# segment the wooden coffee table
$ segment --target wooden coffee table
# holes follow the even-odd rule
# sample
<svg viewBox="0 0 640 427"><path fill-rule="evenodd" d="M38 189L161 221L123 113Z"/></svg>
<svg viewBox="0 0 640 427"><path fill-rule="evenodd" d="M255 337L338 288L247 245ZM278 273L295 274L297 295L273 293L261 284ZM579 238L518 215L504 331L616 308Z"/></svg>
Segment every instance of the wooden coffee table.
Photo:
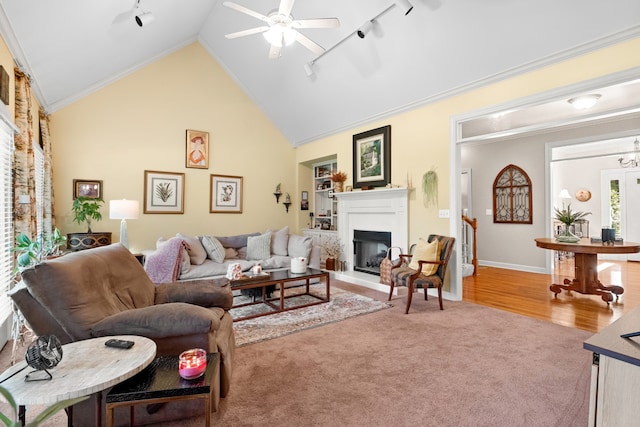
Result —
<svg viewBox="0 0 640 427"><path fill-rule="evenodd" d="M322 270L309 268L303 273L292 273L290 269L271 271L268 277L258 277L241 280L231 281L231 286L232 290L263 288L262 297L263 299L233 306L232 308L236 308L259 304L265 304L271 309L270 311L258 313L236 318L234 316L234 321L238 321L315 305L328 302L330 301L330 274ZM285 296L285 284L297 281L304 281L305 288L303 293L297 293L294 295ZM324 296L316 295L310 292L310 280L316 278L325 281L326 290ZM303 296L304 295L310 296L315 301L290 306L286 307L285 300L292 298ZM267 298L265 288L271 285L277 285L280 292L279 298Z"/></svg>
<svg viewBox="0 0 640 427"><path fill-rule="evenodd" d="M102 391L135 375L152 362L156 354L156 344L150 339L138 336L123 335L97 338L69 343L62 346L63 357L57 366L49 370L53 378L50 380L26 382L25 375L33 370L23 361L10 368L0 376L0 381L18 371L24 370L3 382L2 386L10 391L20 410L20 419L24 426L25 405L50 405L63 400L86 396L97 393L99 398L98 402L102 402L101 395ZM134 341L134 346L128 350L106 347L103 343L112 338ZM96 426L102 426L101 409L96 411ZM69 425L73 424L73 414L71 406L67 411Z"/></svg>

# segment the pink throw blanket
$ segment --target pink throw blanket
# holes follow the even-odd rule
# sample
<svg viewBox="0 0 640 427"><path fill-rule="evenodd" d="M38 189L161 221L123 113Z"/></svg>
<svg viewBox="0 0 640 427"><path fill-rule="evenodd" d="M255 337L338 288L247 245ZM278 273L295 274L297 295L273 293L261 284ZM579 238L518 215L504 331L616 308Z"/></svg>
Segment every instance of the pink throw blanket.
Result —
<svg viewBox="0 0 640 427"><path fill-rule="evenodd" d="M165 242L153 253L147 256L145 262L145 269L148 275L154 284L169 283L174 282L178 279L180 272L183 253L183 249L188 247L185 241L178 237L173 237Z"/></svg>

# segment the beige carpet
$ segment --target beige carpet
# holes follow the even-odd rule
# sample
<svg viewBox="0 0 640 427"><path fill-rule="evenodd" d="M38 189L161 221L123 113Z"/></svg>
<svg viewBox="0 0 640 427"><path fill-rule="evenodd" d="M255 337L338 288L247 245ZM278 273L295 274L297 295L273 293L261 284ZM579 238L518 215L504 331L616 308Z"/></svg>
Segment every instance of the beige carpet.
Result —
<svg viewBox="0 0 640 427"><path fill-rule="evenodd" d="M220 411L213 415L213 425L228 426L391 426L583 426L587 424L591 353L582 349L582 342L592 334L542 321L469 303L445 301L445 311L438 310L436 297L425 302L419 294L415 298L409 315L404 314L405 294L393 299L394 307L237 349L231 392L221 403ZM178 422L158 424L167 427L204 425L202 416ZM51 426L63 426L67 420L59 413ZM335 281L335 285L348 290L357 290L362 288ZM363 292L385 301L385 295L372 291Z"/></svg>

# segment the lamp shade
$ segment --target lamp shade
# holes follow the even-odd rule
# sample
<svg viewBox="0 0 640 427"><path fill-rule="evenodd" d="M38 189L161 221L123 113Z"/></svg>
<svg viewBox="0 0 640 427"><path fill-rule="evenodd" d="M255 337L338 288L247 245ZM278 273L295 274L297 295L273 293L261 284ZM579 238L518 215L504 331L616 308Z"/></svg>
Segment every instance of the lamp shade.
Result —
<svg viewBox="0 0 640 427"><path fill-rule="evenodd" d="M110 200L110 208L109 215L110 219L137 219L139 215L139 202L136 200L130 200L123 199L119 200Z"/></svg>
<svg viewBox="0 0 640 427"><path fill-rule="evenodd" d="M568 190L566 189L562 189L558 197L561 199L571 199L571 195L570 195Z"/></svg>

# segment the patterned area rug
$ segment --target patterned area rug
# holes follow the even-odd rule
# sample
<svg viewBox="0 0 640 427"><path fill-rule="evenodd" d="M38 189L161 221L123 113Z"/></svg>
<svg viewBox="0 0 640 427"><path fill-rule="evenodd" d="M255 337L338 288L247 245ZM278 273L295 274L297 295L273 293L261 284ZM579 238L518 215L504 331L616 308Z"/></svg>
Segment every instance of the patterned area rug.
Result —
<svg viewBox="0 0 640 427"><path fill-rule="evenodd" d="M331 288L330 294L331 298L330 302L246 320L234 322L234 328L236 343L238 347L276 338L307 329L340 321L345 319L391 307L390 303L382 302L337 288ZM252 306L233 309L229 312L236 318L246 316L252 310L259 310L264 311L266 306L262 304ZM311 290L313 294L324 296L325 288L324 284L311 285ZM311 297L305 296L299 298L288 298L285 305L297 304ZM302 291L301 288L285 289L286 295ZM234 299L234 304L239 304L242 300L250 297L239 296ZM279 292L274 292L273 297L277 296Z"/></svg>

